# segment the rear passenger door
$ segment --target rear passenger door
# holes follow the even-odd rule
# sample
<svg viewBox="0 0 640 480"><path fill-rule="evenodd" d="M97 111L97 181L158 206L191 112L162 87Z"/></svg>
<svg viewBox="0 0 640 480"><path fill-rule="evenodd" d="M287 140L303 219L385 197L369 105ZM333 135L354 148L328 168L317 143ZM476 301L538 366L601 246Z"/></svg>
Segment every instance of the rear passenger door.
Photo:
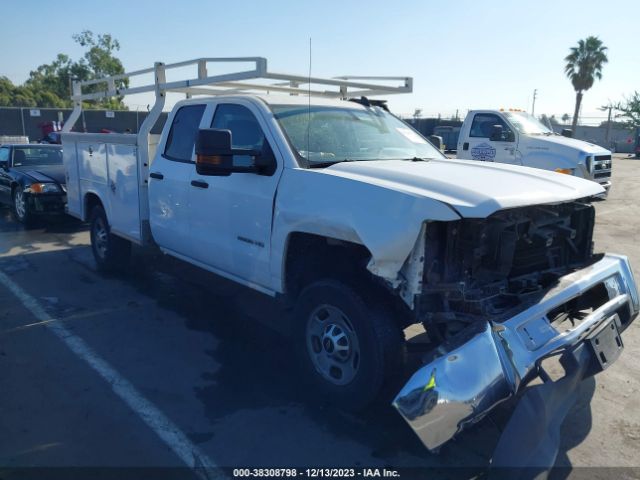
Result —
<svg viewBox="0 0 640 480"><path fill-rule="evenodd" d="M206 104L187 104L177 108L170 120L170 129L164 142L160 144L155 158L149 169L149 198L150 224L154 239L159 246L172 252L185 256L190 256L189 247L189 223L188 196L191 189L189 185L191 174L195 169L194 147L198 131L203 120Z"/></svg>
<svg viewBox="0 0 640 480"><path fill-rule="evenodd" d="M234 173L229 176L203 176L192 170L189 200L190 210L191 249L195 259L215 271L232 278L244 280L245 285L270 286L269 260L272 218L274 198L283 163L271 147L276 144L259 109L249 101L243 102L238 99L237 103L217 103L210 128L231 130L233 148L246 148L261 151L263 156L277 162L275 170L270 176L253 173ZM238 155L234 157L234 165L250 166L250 157Z"/></svg>

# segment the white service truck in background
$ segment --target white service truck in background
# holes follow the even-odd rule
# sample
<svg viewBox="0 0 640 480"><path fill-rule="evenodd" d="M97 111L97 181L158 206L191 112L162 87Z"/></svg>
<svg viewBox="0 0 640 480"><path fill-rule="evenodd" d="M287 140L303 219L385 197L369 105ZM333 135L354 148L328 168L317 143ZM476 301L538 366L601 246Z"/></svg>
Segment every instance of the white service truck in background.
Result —
<svg viewBox="0 0 640 480"><path fill-rule="evenodd" d="M90 223L91 244L98 267L107 269L125 266L132 244L156 245L162 252L268 295L282 304L282 320L290 330L305 381L310 382L319 396L346 408L360 408L374 400L389 379L407 380L392 403L429 449L435 450L540 376L553 403L572 394L575 383L608 367L622 351L620 335L639 313L638 291L626 257L593 253L594 210L588 200L605 192L599 184L579 178L520 166L448 160L413 129L388 112L384 103L367 97L411 91L410 77L320 79L269 72L264 58L237 59L203 59L171 65L158 64L130 75L154 73L154 85L118 88L116 83L128 75L103 80L106 90L85 94L82 89L100 80L74 84L75 108L62 133L69 213ZM157 101L137 135L68 133L79 116L83 100L152 90ZM520 437L503 442L511 448L496 453L494 464L505 458L526 463L535 450L530 443L545 442L543 452L554 451L553 439L563 417L540 410L509 431L526 431L527 447L517 454L512 451ZM404 329L411 324L423 324L428 338L422 363L412 376L403 377ZM149 135L170 90L194 96L173 106L161 136ZM568 371L563 381L553 382L542 367L542 359L559 354ZM254 69L209 76L207 63L253 61ZM198 65L198 75L186 80L166 82L165 69ZM536 408L554 410L542 401Z"/></svg>
<svg viewBox="0 0 640 480"><path fill-rule="evenodd" d="M527 112L515 110L473 110L468 113L461 128L457 148L457 158L462 159L511 164L543 169L557 172L595 181L601 185L608 191L611 185L612 158L611 152L597 145L555 133Z"/></svg>

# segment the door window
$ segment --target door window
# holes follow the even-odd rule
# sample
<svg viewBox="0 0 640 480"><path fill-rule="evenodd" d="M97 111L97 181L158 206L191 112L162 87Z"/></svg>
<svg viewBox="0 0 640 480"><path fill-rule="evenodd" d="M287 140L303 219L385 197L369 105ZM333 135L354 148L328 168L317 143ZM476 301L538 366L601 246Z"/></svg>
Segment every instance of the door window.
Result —
<svg viewBox="0 0 640 480"><path fill-rule="evenodd" d="M229 130L232 136L232 148L245 148L261 152L262 160L273 159L273 153L257 120L251 111L245 106L234 104L220 104L217 108L210 128ZM252 165L252 160L251 156L245 155L235 155L233 161L235 166L248 166Z"/></svg>
<svg viewBox="0 0 640 480"><path fill-rule="evenodd" d="M510 134L511 130L503 120L498 115L492 114L476 114L474 117L470 132L470 137L483 138L490 138L494 125L501 125L503 128L503 135L505 138Z"/></svg>
<svg viewBox="0 0 640 480"><path fill-rule="evenodd" d="M205 105L200 104L198 105L189 105L181 107L176 113L167 138L164 156L171 160L186 162L191 162L197 136L201 119L205 110Z"/></svg>

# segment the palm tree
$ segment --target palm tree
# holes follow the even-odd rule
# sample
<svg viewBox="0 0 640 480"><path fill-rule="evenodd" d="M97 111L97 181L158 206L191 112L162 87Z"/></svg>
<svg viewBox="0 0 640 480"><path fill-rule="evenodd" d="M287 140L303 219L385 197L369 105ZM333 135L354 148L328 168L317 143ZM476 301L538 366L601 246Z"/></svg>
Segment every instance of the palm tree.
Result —
<svg viewBox="0 0 640 480"><path fill-rule="evenodd" d="M602 79L602 67L609 61L606 54L607 48L598 37L590 36L583 40L579 40L577 46L570 49L571 53L565 57L566 64L565 68L565 72L567 76L571 81L576 93L576 97L575 110L572 123L572 128L575 132L580 108L583 96L583 92L589 89L593 86L595 79Z"/></svg>

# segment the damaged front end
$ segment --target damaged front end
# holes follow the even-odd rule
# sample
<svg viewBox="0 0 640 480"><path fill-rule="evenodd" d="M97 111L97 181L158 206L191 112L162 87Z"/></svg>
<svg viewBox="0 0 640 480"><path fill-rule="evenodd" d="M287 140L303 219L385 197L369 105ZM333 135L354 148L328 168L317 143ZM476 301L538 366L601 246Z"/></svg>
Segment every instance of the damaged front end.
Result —
<svg viewBox="0 0 640 480"><path fill-rule="evenodd" d="M606 368L616 359L622 349L621 333L636 317L640 308L637 288L627 258L615 255L594 256L592 252L593 208L589 205L572 203L553 206L530 207L501 212L483 220L467 219L459 221L426 224L421 292L413 298L414 311L437 346L424 357L422 366L409 380L392 403L429 450L436 450L466 427L480 420L495 406L519 393L537 375L563 395L557 403L566 410L565 399L573 389L567 380L552 381L542 366L543 359L558 356L566 372L565 377L577 382ZM550 414L550 421L562 423L562 418Z"/></svg>

